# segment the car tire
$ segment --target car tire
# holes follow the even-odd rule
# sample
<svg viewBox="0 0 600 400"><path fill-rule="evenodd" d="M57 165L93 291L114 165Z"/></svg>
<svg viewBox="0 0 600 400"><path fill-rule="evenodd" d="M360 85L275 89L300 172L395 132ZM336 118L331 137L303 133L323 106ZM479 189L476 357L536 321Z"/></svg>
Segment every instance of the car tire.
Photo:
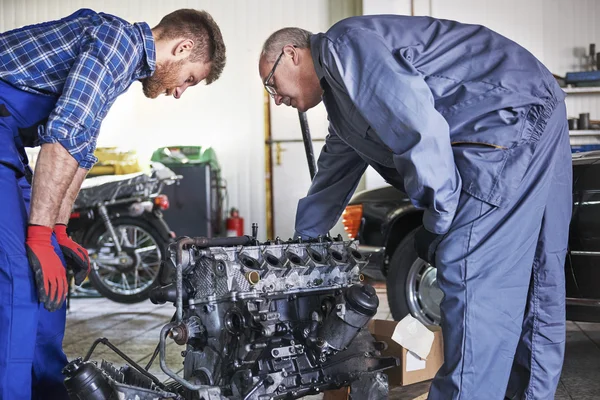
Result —
<svg viewBox="0 0 600 400"><path fill-rule="evenodd" d="M400 242L394 251L390 261L386 282L389 306L393 318L398 321L410 314L426 325L438 325L440 320L439 311L439 303L441 299L441 292L437 285L436 270L418 257L414 243L417 228L408 233ZM425 282L423 286L419 286L421 282L420 278Z"/></svg>

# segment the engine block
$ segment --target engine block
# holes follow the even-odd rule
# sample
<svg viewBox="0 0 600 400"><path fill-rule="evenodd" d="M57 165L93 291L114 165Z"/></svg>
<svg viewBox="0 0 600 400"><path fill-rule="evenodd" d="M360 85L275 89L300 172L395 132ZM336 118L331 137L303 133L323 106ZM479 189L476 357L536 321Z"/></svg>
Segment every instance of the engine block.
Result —
<svg viewBox="0 0 600 400"><path fill-rule="evenodd" d="M374 372L397 365L398 359L379 356L385 345L375 341L365 327L376 312L379 302L374 288L363 283L361 271L368 262L358 250L357 242L326 238L320 238L308 241L276 241L261 243L249 236L237 238L183 238L170 246L165 267L171 270L174 282L154 290L150 298L156 303L173 302L177 309L175 320L163 327L160 340L161 368L178 383L160 389L177 394L182 399L233 399L246 400L291 399L349 385L360 380L362 391L367 380L376 386L372 393L388 392L385 380ZM183 353L183 377L176 374L165 362L165 348L168 337L187 348Z"/></svg>

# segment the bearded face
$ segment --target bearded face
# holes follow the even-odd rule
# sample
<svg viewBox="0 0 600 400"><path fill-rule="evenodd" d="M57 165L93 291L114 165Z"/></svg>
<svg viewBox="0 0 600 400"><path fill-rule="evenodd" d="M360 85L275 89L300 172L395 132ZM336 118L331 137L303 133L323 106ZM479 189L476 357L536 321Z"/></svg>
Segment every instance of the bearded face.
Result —
<svg viewBox="0 0 600 400"><path fill-rule="evenodd" d="M153 75L142 80L143 91L146 97L153 99L162 94L169 96L172 94L176 87L181 86L181 72L183 68L185 60L180 60L176 62L172 61L167 61L157 64Z"/></svg>

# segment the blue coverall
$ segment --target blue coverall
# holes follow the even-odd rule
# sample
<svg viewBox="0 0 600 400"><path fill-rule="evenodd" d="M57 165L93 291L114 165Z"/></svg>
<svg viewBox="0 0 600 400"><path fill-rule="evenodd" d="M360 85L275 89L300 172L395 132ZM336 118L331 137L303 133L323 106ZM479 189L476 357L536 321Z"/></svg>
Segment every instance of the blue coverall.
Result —
<svg viewBox="0 0 600 400"><path fill-rule="evenodd" d="M56 97L36 95L16 89L0 80L0 105L5 106L0 113L0 187L2 191L3 202L0 214L0 400L25 399L69 399L63 384L62 368L68 363L62 348L66 315L66 304L55 312L49 312L39 303L32 270L26 257L25 243L31 193L31 171L19 133L20 129L33 128L52 111L56 102ZM53 235L52 242L56 252L64 263L62 253Z"/></svg>
<svg viewBox="0 0 600 400"><path fill-rule="evenodd" d="M135 81L152 75L155 70L156 54L152 32L146 23L131 24L115 16L82 9L63 19L25 27L0 34L0 189L3 199L0 215L0 400L52 399L57 400L68 399L61 371L68 361L61 347L65 329L66 305L56 312L48 312L38 300L33 273L26 256L25 245L31 190L32 173L24 149L44 143L61 143L82 168L89 169L97 161L93 154L101 122L116 98ZM54 236L52 242L64 265L64 259Z"/></svg>
<svg viewBox="0 0 600 400"><path fill-rule="evenodd" d="M564 94L549 71L524 48L485 27L423 17L389 16L353 17L337 23L328 32L311 36L311 50L314 66L324 92L322 97L330 119L329 134L318 162L318 171L306 197L299 201L295 231L305 237L328 233L340 216L368 164L378 171L390 184L405 192L416 206L424 209L423 224L428 231L444 236L436 251L438 282L445 296L441 304L445 362L431 385L429 399L502 399L506 395L530 399L553 399L563 363L565 332L565 298L564 265L571 211L571 162Z"/></svg>

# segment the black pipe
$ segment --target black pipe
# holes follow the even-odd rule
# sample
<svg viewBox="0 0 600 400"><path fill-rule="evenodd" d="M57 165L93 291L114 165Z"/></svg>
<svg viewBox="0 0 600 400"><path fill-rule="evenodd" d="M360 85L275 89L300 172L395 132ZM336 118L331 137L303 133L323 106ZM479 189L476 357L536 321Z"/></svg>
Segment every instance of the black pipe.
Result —
<svg viewBox="0 0 600 400"><path fill-rule="evenodd" d="M161 382L153 375L147 371L142 368L139 364L134 361L121 351L115 346L106 338L98 338L93 344L83 360L84 362L88 361L98 344L101 343L108 347L112 350L128 363L134 368L146 377L153 381L158 387L164 390L166 389L165 385Z"/></svg>
<svg viewBox="0 0 600 400"><path fill-rule="evenodd" d="M313 180L316 173L316 165L312 143L312 141L307 119L305 112L298 112L305 151L307 159L311 181Z"/></svg>

